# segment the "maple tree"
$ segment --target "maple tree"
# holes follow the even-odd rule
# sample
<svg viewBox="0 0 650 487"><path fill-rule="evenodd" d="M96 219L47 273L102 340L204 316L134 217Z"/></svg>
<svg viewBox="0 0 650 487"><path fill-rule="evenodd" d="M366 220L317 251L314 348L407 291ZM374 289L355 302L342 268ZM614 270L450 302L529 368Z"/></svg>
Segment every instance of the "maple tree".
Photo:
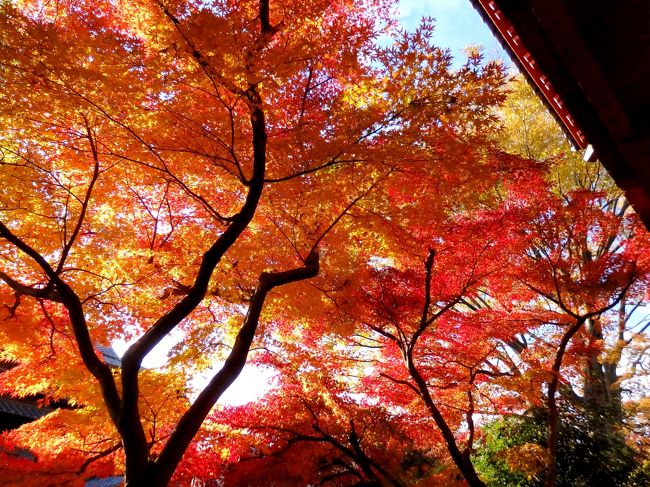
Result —
<svg viewBox="0 0 650 487"><path fill-rule="evenodd" d="M395 486L412 485L424 479L431 481L440 478L435 471L437 460L433 452L438 449L435 436L427 438L419 435L407 418L380 405L362 401L346 395L346 382L308 372L297 381L288 374L282 374L272 393L253 405L223 408L210 418L210 423L222 426L210 434L209 429L202 440L208 444L226 445L227 457L216 454L208 473L229 485L245 483L249 485L304 485L332 483L336 485L378 485Z"/></svg>
<svg viewBox="0 0 650 487"><path fill-rule="evenodd" d="M402 225L419 238L392 241L382 249L387 257L371 259L361 266L345 286L327 291L333 309L324 320L334 325L329 332L299 329L294 343L266 342L275 355L283 349L286 363L310 364L291 372L313 387L322 379L323 369L344 380L346 393L357 396L337 418L342 419L359 405L370 408L377 404L399 412L449 451L438 456L441 474L432 485L453 485L461 475L471 484L483 486L485 470L475 467L476 439L482 437L482 424L476 424L477 415L527 414L532 405L542 412L547 431L537 437L537 443L513 444L507 450L508 463L514 471L524 466L530 477L543 477L548 485L557 481L551 468L558 468L558 447L562 447L560 479L572 478L567 465L574 465L575 436L558 442L559 431L573 431L572 416L559 417L557 393L587 418L600 416L599 425L607 424L602 441L621 442L623 376L616 376L624 349L637 340L642 345L645 323L634 324L630 314L644 303L647 284L647 234L626 204L603 176L592 177L594 166L585 166L570 155L538 164L512 158L503 182L472 209L466 207L430 218L422 212L408 219L383 221L398 236ZM293 432L294 416L282 415L248 422L249 428ZM316 475L318 468L305 461L286 460L292 465L301 465L301 475ZM612 456L603 454L604 472L619 472ZM568 181L561 174L567 164L575 168ZM245 436L238 440L259 453L259 442L253 446ZM389 191L397 206L404 204L399 192ZM338 390L330 384L309 397ZM418 182L431 185L436 182L419 173ZM620 446L633 463L630 446ZM419 204L427 205L427 194L421 194ZM408 186L417 184L402 175ZM615 475L630 475L629 468ZM608 190L593 186L600 181ZM409 483L426 485L425 479ZM503 153L498 161L509 160Z"/></svg>
<svg viewBox="0 0 650 487"><path fill-rule="evenodd" d="M513 253L523 248L511 244L522 214L518 205L500 205L494 200L497 209L479 209L468 215L452 215L438 225L435 220L420 214L415 221L384 221L384 227L394 227L391 233L402 234L397 227L406 224L418 238L394 241L383 250L396 259L371 259L359 264L346 285L326 291L331 308L307 328L294 328L291 341L265 340L266 348L283 356L285 364L296 364L289 374L299 376L301 383L316 387L323 382L323 370L332 371L332 379L306 397L325 395L332 401L344 399L338 418L338 433L350 435L344 417L360 407L372 409L380 404L392 411L405 411L401 414L419 428L419 445L437 438L436 476L424 477L433 484L453 485L463 478L475 485L483 485L470 460L475 433L474 414L492 411L486 380L504 376L509 373L493 361L504 356L498 345L525 329L525 321L498 320L489 313L468 313L474 303L488 298L481 287L504 270ZM264 414L255 413L257 407L253 406L245 412L250 418L247 428L296 433L295 413L268 414L278 408L263 406ZM511 168L530 179L529 169L519 158L511 158ZM300 465L302 476L317 475L309 462L288 461L293 465ZM303 441L317 441L308 423L299 428ZM433 180L419 175L403 175L406 181L412 176L425 185ZM425 266L426 246L435 242L439 250L428 254ZM421 195L420 204L437 195ZM280 390L285 405L293 402ZM399 200L402 196L389 190L389 195ZM342 377L343 386L336 386L336 377ZM358 395L365 399L350 399L349 394ZM521 188L519 181L512 184L512 189ZM236 440L247 442L246 434ZM362 468L363 462L356 460L357 467ZM324 331L319 323L328 324ZM248 447L259 451L259 445ZM501 153L501 161L509 159ZM470 435L460 431L466 427ZM264 437L269 444L277 443ZM270 364L277 368L276 359Z"/></svg>
<svg viewBox="0 0 650 487"><path fill-rule="evenodd" d="M14 438L24 443L30 432L54 431L58 421L76 432L68 439L73 456L52 461L73 474L107 471L109 462L124 472L127 485L166 485L212 407L241 371L261 322L267 332L280 323L276 317L317 314L323 300L321 291L297 283L319 276L320 290L344 281L351 270L402 237L377 226L388 218L412 219L424 209L413 203L431 188L416 179L423 174L456 204L469 204L494 180L486 129L496 122L492 109L502 98L503 72L497 64L483 64L476 54L460 69L452 70L449 53L430 45L432 26L426 21L415 33L399 35L393 45L381 49L374 42L390 10L385 2L258 2L109 2L3 3L1 7L0 74L7 95L0 104L1 150L0 224L3 356L25 365L3 379L3 390L19 395L41 393L48 398L65 398L80 405L17 431ZM183 336L164 370L148 372L140 367L145 356L176 330ZM111 368L97 351L95 344L133 336L118 371ZM189 406L185 396L187 379L220 359L226 361ZM430 200L426 209L432 216L446 213L446 202ZM38 434L28 446L44 452L50 442L37 443ZM407 191L398 175L403 173L416 185ZM397 212L387 204L386 194L399 203Z"/></svg>
<svg viewBox="0 0 650 487"><path fill-rule="evenodd" d="M503 69L472 51L464 64L452 69L450 53L433 45L430 18L411 34L390 28L391 1L158 1L4 2L0 7L0 79L8 95L0 101L0 359L19 364L0 376L0 393L22 397L38 395L44 405L64 401L62 408L3 436L1 463L9 481L42 486L44 481L81 484L85 478L123 472L128 486L194 482L280 484L485 485L473 458L482 433L481 417L519 414L533 406L547 409L547 444L510 451L513 466L528 458L544 458L546 485L556 484L558 437L561 429L557 395L586 411L594 404L618 407L612 422L623 421L622 366L631 354L637 367L647 359L645 329L633 313L644 306L650 268L647 233L597 167L584 168L518 81L498 119L497 110L505 98ZM254 405L212 409L249 360L276 371L275 388ZM98 346L116 339L132 340L118 368L109 365ZM175 341L161 367L144 370L143 359L166 340ZM192 400L191 379L208 372L209 380ZM384 48L376 41L380 33L394 36ZM38 461L10 453L27 448Z"/></svg>
<svg viewBox="0 0 650 487"><path fill-rule="evenodd" d="M371 334L367 339L384 343L384 351L378 371L378 377L406 390L409 397L414 393L422 402L441 431L452 458L470 485L483 485L470 460L475 432L474 416L481 400L480 385L484 376L500 375L500 371L491 369L488 363L491 356L495 354L497 341L507 339L518 330L503 326L500 331L489 326L485 320L473 313L458 312L455 308L465 302L482 299L480 286L488 276L503 269L506 253L501 252L498 259L494 251L501 248L497 241L484 241L487 221L482 220L480 234L473 224L462 229L460 221L454 226L456 241L445 240L441 245L443 251L430 250L422 271L396 272L390 269L381 270L376 273L377 284L362 290L370 307L369 313L360 318ZM461 440L454 436L452 423L458 429L463 422L467 432L466 438ZM504 219L499 218L500 233L503 238L508 237ZM375 386L388 395L386 384ZM479 242L472 244L472 235L480 235ZM439 403L455 405L451 411Z"/></svg>

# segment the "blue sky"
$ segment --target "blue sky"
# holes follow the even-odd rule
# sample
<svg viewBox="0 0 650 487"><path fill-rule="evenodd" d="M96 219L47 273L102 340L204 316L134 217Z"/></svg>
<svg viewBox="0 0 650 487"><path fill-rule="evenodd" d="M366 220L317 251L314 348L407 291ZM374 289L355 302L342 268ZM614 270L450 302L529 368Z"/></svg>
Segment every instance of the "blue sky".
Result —
<svg viewBox="0 0 650 487"><path fill-rule="evenodd" d="M461 64L464 57L463 49L468 46L482 45L486 59L501 59L509 63L507 55L484 22L469 0L399 0L399 21L408 31L416 28L422 16L429 16L435 19L435 26L434 43L440 47L450 48L454 57Z"/></svg>

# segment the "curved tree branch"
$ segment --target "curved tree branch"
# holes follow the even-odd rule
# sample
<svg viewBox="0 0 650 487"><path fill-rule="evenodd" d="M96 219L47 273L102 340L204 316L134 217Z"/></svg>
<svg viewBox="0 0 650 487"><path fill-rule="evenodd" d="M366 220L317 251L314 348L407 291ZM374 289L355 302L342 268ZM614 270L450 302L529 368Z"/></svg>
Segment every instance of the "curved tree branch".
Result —
<svg viewBox="0 0 650 487"><path fill-rule="evenodd" d="M304 266L286 271L274 272L265 272L260 275L257 288L250 302L248 312L236 338L235 343L223 366L210 381L181 419L155 463L151 464L147 478L152 480L153 485L164 485L170 479L184 452L199 429L203 421L219 398L240 374L245 364L257 328L264 303L268 294L272 289L287 284L311 278L317 275L319 270L319 257L317 252L313 252L306 258Z"/></svg>

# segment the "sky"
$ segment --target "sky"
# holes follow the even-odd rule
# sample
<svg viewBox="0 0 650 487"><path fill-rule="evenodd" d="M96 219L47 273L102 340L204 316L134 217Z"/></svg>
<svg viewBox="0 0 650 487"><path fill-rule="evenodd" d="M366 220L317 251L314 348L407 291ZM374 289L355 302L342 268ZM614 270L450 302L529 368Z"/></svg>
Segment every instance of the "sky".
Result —
<svg viewBox="0 0 650 487"><path fill-rule="evenodd" d="M435 21L434 42L437 46L451 49L457 65L461 64L464 57L463 49L468 46L482 46L484 54L487 59L496 59L509 60L507 55L473 6L470 0L400 0L399 5L399 23L408 30L415 30L423 16L433 17Z"/></svg>
<svg viewBox="0 0 650 487"><path fill-rule="evenodd" d="M398 8L399 22L405 30L414 31L423 16L433 17L435 21L434 43L440 47L450 49L454 57L456 66L462 65L465 57L463 50L469 46L482 46L486 59L508 59L507 55L473 7L470 0L400 0ZM272 373L247 365L234 383L219 400L219 404L238 405L253 401L267 392L271 387ZM168 350L182 337L173 336L166 339L150 354L144 360L143 367L154 368L166 362L165 356ZM125 351L128 345L125 341L115 341L112 345L120 357ZM208 379L208 374L194 379L192 383L198 390Z"/></svg>

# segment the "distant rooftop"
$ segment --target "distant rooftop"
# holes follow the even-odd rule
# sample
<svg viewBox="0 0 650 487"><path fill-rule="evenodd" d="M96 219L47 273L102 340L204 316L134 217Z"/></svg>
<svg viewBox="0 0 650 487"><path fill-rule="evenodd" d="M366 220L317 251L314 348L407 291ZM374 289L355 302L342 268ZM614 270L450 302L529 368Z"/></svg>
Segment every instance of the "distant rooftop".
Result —
<svg viewBox="0 0 650 487"><path fill-rule="evenodd" d="M119 356L118 356L113 348L109 346L96 345L97 350L101 353L107 365L118 368L121 367L121 360Z"/></svg>
<svg viewBox="0 0 650 487"><path fill-rule="evenodd" d="M52 409L47 407L40 408L33 403L25 402L16 399L12 399L4 397L0 397L0 412L31 419L36 420L52 411Z"/></svg>
<svg viewBox="0 0 650 487"><path fill-rule="evenodd" d="M118 487L123 485L123 476L113 476L111 477L99 478L95 478L87 479L84 484L84 487Z"/></svg>

